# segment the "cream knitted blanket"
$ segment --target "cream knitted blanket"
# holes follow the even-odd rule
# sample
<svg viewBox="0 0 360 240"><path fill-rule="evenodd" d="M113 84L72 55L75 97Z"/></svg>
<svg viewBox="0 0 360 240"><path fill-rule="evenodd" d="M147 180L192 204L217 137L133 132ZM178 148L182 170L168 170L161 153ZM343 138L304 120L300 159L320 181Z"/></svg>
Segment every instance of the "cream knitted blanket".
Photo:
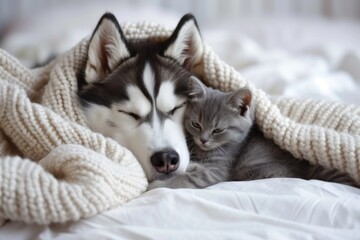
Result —
<svg viewBox="0 0 360 240"><path fill-rule="evenodd" d="M110 208L124 203L142 193L147 187L145 175L131 153L112 140L89 130L77 104L76 95L76 76L85 59L87 40L84 40L68 52L43 68L34 70L27 69L4 51L0 51L0 212L0 219L7 219L44 224L55 222L63 222L93 215ZM202 65L196 71L208 85L226 91L232 90L247 85L254 93L257 123L267 137L271 138L281 147L289 151L299 159L305 158L311 162L338 169L348 173L360 184L360 107L309 100L289 99L277 98L272 100L263 92L241 77L237 71L222 61L205 43ZM133 40L144 38L159 40L169 36L172 31L161 26L148 23L125 23L122 27L127 38Z"/></svg>

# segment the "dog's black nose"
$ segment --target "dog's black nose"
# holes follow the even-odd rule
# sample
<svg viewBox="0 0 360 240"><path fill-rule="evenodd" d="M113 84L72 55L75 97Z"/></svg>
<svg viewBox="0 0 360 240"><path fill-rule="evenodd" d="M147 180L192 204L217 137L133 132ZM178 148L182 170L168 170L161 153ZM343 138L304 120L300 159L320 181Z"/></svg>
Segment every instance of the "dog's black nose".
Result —
<svg viewBox="0 0 360 240"><path fill-rule="evenodd" d="M179 164L179 155L176 151L172 150L168 150L166 151L162 151L156 152L152 155L150 159L153 166L159 173L163 173L167 174L174 171L178 168Z"/></svg>

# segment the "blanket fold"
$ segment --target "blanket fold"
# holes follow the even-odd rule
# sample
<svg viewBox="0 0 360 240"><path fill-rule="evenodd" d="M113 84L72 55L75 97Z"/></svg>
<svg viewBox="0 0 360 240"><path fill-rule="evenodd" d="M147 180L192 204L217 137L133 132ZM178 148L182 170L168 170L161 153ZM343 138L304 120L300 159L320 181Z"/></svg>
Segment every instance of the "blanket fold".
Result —
<svg viewBox="0 0 360 240"><path fill-rule="evenodd" d="M94 215L113 207L123 204L139 195L146 190L147 182L144 172L130 151L122 147L116 142L88 129L76 102L76 74L80 67L83 57L68 59L82 47L84 51L87 47L81 44L42 69L32 70L25 69L13 58L3 51L0 51L1 74L0 95L0 220L6 219L23 221L30 223L47 224L57 222L64 222Z"/></svg>
<svg viewBox="0 0 360 240"><path fill-rule="evenodd" d="M147 181L144 173L131 152L112 140L90 130L78 105L76 96L77 84L76 78L86 59L88 40L83 40L75 47L42 68L30 70L22 66L19 62L4 51L0 50L0 222L5 219L24 221L28 223L46 224L73 220L94 215L105 210L122 204L140 195L147 188ZM205 43L202 62L195 70L207 85L227 92L247 85L253 93L257 124L267 137L272 139L282 148L292 153L295 157L328 167L334 167L349 174L354 180L360 183L360 107L358 106L303 99L289 99L268 97L262 90L256 89L252 83L244 78L233 68L221 60ZM145 23L125 23L122 27L127 38L134 41L145 38L151 41L160 41L170 35L172 31L160 25Z"/></svg>

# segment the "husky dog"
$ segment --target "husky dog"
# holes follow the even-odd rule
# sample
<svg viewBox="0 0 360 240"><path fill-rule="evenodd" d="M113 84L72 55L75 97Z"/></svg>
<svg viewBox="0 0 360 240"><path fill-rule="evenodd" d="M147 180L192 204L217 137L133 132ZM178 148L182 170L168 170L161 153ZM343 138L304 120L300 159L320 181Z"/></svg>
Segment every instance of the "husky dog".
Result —
<svg viewBox="0 0 360 240"><path fill-rule="evenodd" d="M203 51L202 39L195 18L190 14L183 16L171 36L166 40L159 42L153 42L146 40L133 42L126 38L114 15L106 12L99 21L91 37L88 47L87 59L82 71L78 78L78 97L85 116L91 129L115 140L132 152L141 164L149 180L153 179L162 174L185 172L189 162L189 153L186 143L183 127L183 118L186 105L192 94L190 79L192 75L191 71L200 64Z"/></svg>

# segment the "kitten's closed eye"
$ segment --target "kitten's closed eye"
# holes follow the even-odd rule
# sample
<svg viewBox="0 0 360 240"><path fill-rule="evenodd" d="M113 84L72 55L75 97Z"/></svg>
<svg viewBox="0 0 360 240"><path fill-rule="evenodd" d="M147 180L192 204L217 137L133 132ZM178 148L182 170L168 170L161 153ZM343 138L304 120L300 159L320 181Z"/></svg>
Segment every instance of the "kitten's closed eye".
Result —
<svg viewBox="0 0 360 240"><path fill-rule="evenodd" d="M196 129L200 130L201 129L201 125L198 123L194 121L191 121L191 125Z"/></svg>
<svg viewBox="0 0 360 240"><path fill-rule="evenodd" d="M222 133L226 130L224 129L217 128L213 130L212 133L215 134L217 134Z"/></svg>

